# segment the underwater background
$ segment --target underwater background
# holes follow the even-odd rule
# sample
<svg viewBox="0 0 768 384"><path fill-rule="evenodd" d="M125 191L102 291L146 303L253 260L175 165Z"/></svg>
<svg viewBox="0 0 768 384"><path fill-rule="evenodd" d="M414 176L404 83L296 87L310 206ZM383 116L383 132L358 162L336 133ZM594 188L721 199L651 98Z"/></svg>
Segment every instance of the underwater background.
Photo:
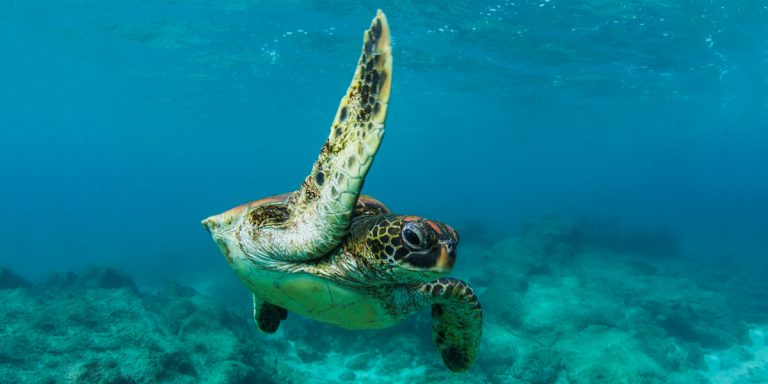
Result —
<svg viewBox="0 0 768 384"><path fill-rule="evenodd" d="M0 9L0 383L330 383L427 382L482 383L768 383L768 55L768 3L759 0L619 1L596 0L476 1L66 1L1 1ZM398 213L425 216L451 224L462 234L454 273L474 286L484 308L484 333L478 360L468 375L448 372L432 344L429 311L387 330L350 332L290 315L275 336L260 335L251 320L251 301L199 220L256 198L295 190L311 169L353 73L366 27L379 7L387 14L393 35L393 85L385 139L363 189Z"/></svg>

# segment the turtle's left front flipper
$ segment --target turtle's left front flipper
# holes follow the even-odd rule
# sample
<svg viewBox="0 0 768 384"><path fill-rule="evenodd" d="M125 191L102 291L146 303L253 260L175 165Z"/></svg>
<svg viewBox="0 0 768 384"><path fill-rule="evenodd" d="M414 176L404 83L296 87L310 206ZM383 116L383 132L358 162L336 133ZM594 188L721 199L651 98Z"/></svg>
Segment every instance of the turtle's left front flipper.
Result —
<svg viewBox="0 0 768 384"><path fill-rule="evenodd" d="M369 29L364 34L362 50L352 81L345 96L341 100L328 137L311 171L298 190L291 195L287 203L291 215L289 227L295 232L289 235L290 240L282 244L281 253L287 260L304 260L320 257L337 247L346 233L366 176L381 143L391 87L392 63L389 27L385 15L379 10Z"/></svg>
<svg viewBox="0 0 768 384"><path fill-rule="evenodd" d="M450 278L443 278L424 284L421 290L432 305L433 331L433 340L442 357L445 364L451 371L460 372L468 370L477 356L482 332L482 310L478 299L469 285L461 280Z"/></svg>

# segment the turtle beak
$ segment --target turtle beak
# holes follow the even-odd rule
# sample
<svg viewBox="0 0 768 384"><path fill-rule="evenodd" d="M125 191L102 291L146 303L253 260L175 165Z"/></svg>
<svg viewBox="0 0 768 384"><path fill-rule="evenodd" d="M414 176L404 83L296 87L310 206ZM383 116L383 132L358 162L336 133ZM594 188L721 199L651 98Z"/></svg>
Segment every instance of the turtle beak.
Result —
<svg viewBox="0 0 768 384"><path fill-rule="evenodd" d="M446 224L437 222L432 222L438 238L440 248L440 252L437 258L435 266L438 269L445 272L450 272L455 264L456 258L456 251L459 240L457 232L453 228Z"/></svg>
<svg viewBox="0 0 768 384"><path fill-rule="evenodd" d="M440 248L440 252L437 258L435 266L439 270L449 272L453 267L455 263L456 259L456 242L452 239L448 239L450 240L441 241Z"/></svg>

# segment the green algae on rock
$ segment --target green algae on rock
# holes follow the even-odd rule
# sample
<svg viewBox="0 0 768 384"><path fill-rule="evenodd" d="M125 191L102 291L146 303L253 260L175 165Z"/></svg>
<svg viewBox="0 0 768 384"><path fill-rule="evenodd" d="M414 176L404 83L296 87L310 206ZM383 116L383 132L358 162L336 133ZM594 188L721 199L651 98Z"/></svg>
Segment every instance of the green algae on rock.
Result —
<svg viewBox="0 0 768 384"><path fill-rule="evenodd" d="M0 289L10 289L26 287L30 285L29 281L28 281L15 273L9 269L0 267Z"/></svg>
<svg viewBox="0 0 768 384"><path fill-rule="evenodd" d="M0 382L17 383L236 383L269 382L268 348L248 339L249 327L213 301L196 294L191 297L178 296L172 290L143 294L134 289L133 283L123 274L109 269L91 269L80 274L69 273L55 276L26 288L0 290L0 322L6 326L0 330ZM112 281L116 274L122 277Z"/></svg>

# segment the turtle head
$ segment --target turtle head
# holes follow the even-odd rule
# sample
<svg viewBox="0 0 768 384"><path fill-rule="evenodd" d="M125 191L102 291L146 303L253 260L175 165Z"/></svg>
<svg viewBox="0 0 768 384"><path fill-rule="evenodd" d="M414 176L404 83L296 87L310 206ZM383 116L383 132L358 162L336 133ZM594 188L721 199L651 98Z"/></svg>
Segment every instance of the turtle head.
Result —
<svg viewBox="0 0 768 384"><path fill-rule="evenodd" d="M412 277L420 281L428 281L447 274L451 271L456 259L456 250L459 239L457 232L449 225L436 221L414 216L407 216L385 215L382 220L378 220L368 233L368 247L373 256L390 267L398 276Z"/></svg>

